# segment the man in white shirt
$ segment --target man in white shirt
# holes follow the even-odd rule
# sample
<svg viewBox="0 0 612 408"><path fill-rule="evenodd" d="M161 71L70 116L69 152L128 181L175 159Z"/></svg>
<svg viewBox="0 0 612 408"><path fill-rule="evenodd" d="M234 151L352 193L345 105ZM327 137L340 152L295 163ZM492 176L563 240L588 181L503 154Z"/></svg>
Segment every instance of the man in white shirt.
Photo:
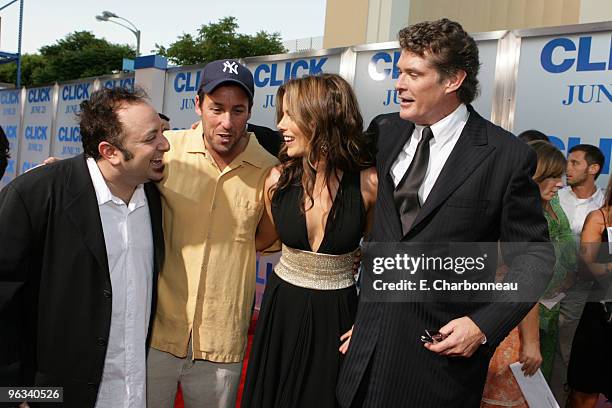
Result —
<svg viewBox="0 0 612 408"><path fill-rule="evenodd" d="M601 150L594 146L586 144L581 144L570 148L567 162L566 177L568 186L557 193L563 210L567 216L573 233L576 237L577 245L580 241L580 236L586 217L590 212L598 209L603 205L605 197L605 191L597 187L595 182L602 170L604 165L605 158ZM576 280L574 285L566 290L566 295L561 301L559 323L559 341L553 364L553 371L551 379L551 388L560 405L564 407L567 396L565 389L567 371L573 339L592 281L586 280L579 273L572 277Z"/></svg>
<svg viewBox="0 0 612 408"><path fill-rule="evenodd" d="M95 91L89 100L81 103L80 126L84 154L37 168L18 177L0 192L0 332L15 334L15 344L0 351L0 383L4 385L63 387L63 407L146 407L146 346L155 299L157 273L161 265L164 252L161 222L161 203L156 187L150 182L161 179L163 168L162 158L170 146L163 135L160 118L141 92L118 88Z"/></svg>
<svg viewBox="0 0 612 408"><path fill-rule="evenodd" d="M603 189L597 187L595 182L602 170L604 165L605 158L600 149L594 146L586 144L581 144L573 147L569 150L566 173L567 187L558 192L560 202L563 209L569 220L572 231L576 236L578 243L586 216L591 212L601 207L603 204L605 193Z"/></svg>

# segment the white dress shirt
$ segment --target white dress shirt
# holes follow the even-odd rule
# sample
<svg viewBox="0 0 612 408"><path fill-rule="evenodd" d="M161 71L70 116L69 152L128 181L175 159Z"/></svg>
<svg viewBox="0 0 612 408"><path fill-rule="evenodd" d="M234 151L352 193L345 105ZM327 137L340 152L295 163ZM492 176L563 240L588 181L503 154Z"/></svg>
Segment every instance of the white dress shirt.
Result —
<svg viewBox="0 0 612 408"><path fill-rule="evenodd" d="M419 189L418 195L421 203L424 203L432 189L442 169L458 140L469 116L469 112L463 103L457 109L447 116L434 124L430 126L433 133L433 137L430 141L430 155L426 174L423 182ZM395 186L399 184L410 165L415 154L417 146L421 138L421 134L425 126L415 125L415 128L410 138L399 153L390 170Z"/></svg>
<svg viewBox="0 0 612 408"><path fill-rule="evenodd" d="M577 238L576 242L580 242L580 236L586 217L590 212L598 209L603 205L605 197L604 190L597 188L595 192L590 197L582 199L577 197L570 187L566 187L558 191L558 195L561 206L568 218L572 232Z"/></svg>
<svg viewBox="0 0 612 408"><path fill-rule="evenodd" d="M99 208L108 260L112 290L112 312L110 330L102 378L96 404L96 408L144 408L146 404L146 341L149 321L152 289L153 253L153 243L150 216L143 185L138 185L128 205L111 193L96 163L92 158L88 158L87 163L96 194Z"/></svg>

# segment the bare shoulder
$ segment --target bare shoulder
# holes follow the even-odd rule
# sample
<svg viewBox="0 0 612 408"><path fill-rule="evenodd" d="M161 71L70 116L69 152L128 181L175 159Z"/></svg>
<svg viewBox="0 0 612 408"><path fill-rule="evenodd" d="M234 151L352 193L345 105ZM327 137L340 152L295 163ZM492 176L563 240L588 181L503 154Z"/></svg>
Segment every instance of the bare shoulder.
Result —
<svg viewBox="0 0 612 408"><path fill-rule="evenodd" d="M268 180L269 180L275 183L278 182L279 178L280 178L282 169L280 164L275 166L271 167L268 175Z"/></svg>
<svg viewBox="0 0 612 408"><path fill-rule="evenodd" d="M281 174L281 166L282 165L278 164L276 166L272 166L267 174L265 182L266 190L273 186L277 184L280 178Z"/></svg>
<svg viewBox="0 0 612 408"><path fill-rule="evenodd" d="M606 221L602 212L599 208L590 212L587 216L585 220L584 226L587 227L603 227L606 223ZM605 214L606 210L604 207L604 212Z"/></svg>

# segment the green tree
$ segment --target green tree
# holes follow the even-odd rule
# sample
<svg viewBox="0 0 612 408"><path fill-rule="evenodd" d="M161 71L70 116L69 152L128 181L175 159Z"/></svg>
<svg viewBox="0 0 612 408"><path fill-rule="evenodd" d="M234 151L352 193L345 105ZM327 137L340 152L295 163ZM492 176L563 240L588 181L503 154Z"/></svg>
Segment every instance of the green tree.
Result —
<svg viewBox="0 0 612 408"><path fill-rule="evenodd" d="M286 52L281 40L280 33L276 32L271 34L264 31L259 32L253 36L237 33L238 25L235 17L223 17L219 22L201 26L195 37L190 34L184 34L167 48L156 44L156 52L160 55L166 56L169 60L178 65L185 65L198 64L225 58L240 58L252 56L276 54Z"/></svg>
<svg viewBox="0 0 612 408"><path fill-rule="evenodd" d="M45 65L40 69L33 70L33 80L38 83L45 83L57 81L62 81L94 76L110 74L114 71L121 70L123 58L135 58L135 52L132 48L126 45L113 44L104 39L96 38L91 32L82 31L69 34L64 39L58 40L56 44L40 47L40 53L45 59Z"/></svg>
<svg viewBox="0 0 612 408"><path fill-rule="evenodd" d="M29 87L61 81L72 80L81 78L111 74L115 71L121 70L123 58L135 58L135 52L132 48L126 45L113 44L104 39L96 38L91 32L82 31L69 34L63 39L58 40L55 44L40 47L40 54L22 55L22 85ZM17 67L15 63L0 65L0 82L15 83Z"/></svg>
<svg viewBox="0 0 612 408"><path fill-rule="evenodd" d="M45 64L45 58L38 54L24 54L22 57L22 64L21 85L28 87L39 84L33 80L33 74L35 71L43 68ZM17 64L14 62L0 65L0 82L11 83L15 84L17 75Z"/></svg>

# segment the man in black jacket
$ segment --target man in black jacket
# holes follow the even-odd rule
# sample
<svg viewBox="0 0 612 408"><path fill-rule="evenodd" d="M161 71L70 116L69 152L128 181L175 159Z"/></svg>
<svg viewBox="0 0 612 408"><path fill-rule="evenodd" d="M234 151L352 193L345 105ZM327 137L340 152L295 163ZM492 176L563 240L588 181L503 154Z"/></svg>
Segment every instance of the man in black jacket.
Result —
<svg viewBox="0 0 612 408"><path fill-rule="evenodd" d="M9 151L9 143L4 131L0 126L0 179L2 178L6 169L8 165L8 159L10 158Z"/></svg>
<svg viewBox="0 0 612 408"><path fill-rule="evenodd" d="M279 152L281 148L281 137L278 131L275 131L267 127L252 124L248 123L247 127L247 131L254 133L260 145L267 151L275 157L278 157Z"/></svg>
<svg viewBox="0 0 612 408"><path fill-rule="evenodd" d="M34 169L16 178L0 192L0 267L0 385L63 387L63 407L146 406L145 373L146 344L155 300L157 273L161 266L164 252L161 222L161 203L156 187L150 182L161 179L163 167L162 158L170 146L163 135L159 116L140 92L117 88L94 91L89 101L81 102L80 125L84 154Z"/></svg>
<svg viewBox="0 0 612 408"><path fill-rule="evenodd" d="M519 282L521 290L544 291L555 257L549 245L547 224L543 215L538 187L532 180L536 165L536 154L526 145L507 132L481 117L470 105L477 93L479 61L477 44L457 23L445 19L420 23L401 30L399 36L402 53L397 65L400 73L396 87L400 101L400 112L377 116L368 129L378 140L377 169L379 184L371 241L419 243L495 242L526 243L519 245L524 251L514 255L507 278ZM364 285L348 353L338 383L337 396L342 407L479 407L490 356L509 331L519 323L538 298L534 296L530 303L502 302L491 303L363 302L363 295L366 289ZM440 332L446 338L434 344L424 335L426 329ZM450 270L447 275L451 279L462 271ZM490 272L485 278L493 280L494 266Z"/></svg>

